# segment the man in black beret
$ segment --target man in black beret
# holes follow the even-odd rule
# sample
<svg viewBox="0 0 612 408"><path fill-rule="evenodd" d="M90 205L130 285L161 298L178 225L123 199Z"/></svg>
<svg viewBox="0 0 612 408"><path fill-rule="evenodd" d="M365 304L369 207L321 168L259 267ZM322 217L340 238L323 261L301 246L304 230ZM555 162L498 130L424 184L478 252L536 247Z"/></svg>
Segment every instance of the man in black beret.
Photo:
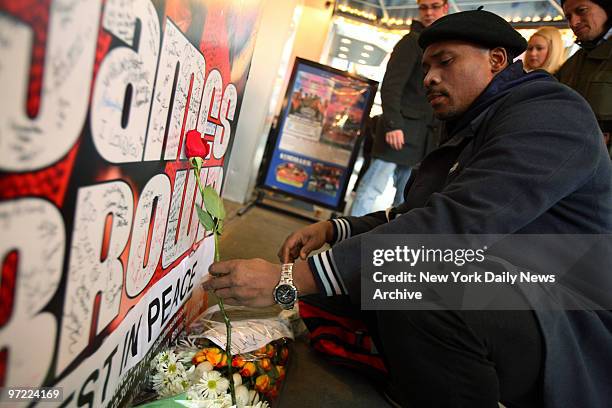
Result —
<svg viewBox="0 0 612 408"><path fill-rule="evenodd" d="M425 91L436 116L445 121L446 133L441 146L427 155L406 188L404 203L390 211L319 222L289 235L278 254L284 267L262 260L236 260L212 264L210 271L212 275L203 285L233 304L264 306L273 303L272 291L280 283L290 281L301 295L317 293L330 296L347 294L354 303L362 306L362 283L373 278L361 271L372 258L362 258L362 244L375 237L403 234L405 238L443 234L460 239L475 233L489 248L513 237L523 240L536 234L555 234L552 247L534 239L522 245L521 262L558 261L558 268L569 268L559 286L543 284L507 285L499 304L522 304L521 311L505 307L476 310L397 310L402 301L375 310L371 328L379 350L386 356L391 397L402 407L497 407L500 400L507 407L605 407L612 401L612 384L609 380L612 363L612 280L608 275L610 260L596 255L588 259L605 261L595 277L588 274L592 269L572 268L571 255L584 258L578 248L558 250L569 234L612 234L612 169L595 116L584 98L543 71L524 72L521 61L513 63L511 57L521 53L527 44L504 19L480 9L444 16L422 32L418 42L424 49L423 62ZM306 258L311 251L321 248L327 242L332 248Z"/></svg>
<svg viewBox="0 0 612 408"><path fill-rule="evenodd" d="M612 0L561 0L563 9L570 27L576 36L577 42L581 49L565 62L556 75L559 81L569 86L581 94L589 103L597 117L607 143L610 149L610 134L612 130L612 40Z"/></svg>

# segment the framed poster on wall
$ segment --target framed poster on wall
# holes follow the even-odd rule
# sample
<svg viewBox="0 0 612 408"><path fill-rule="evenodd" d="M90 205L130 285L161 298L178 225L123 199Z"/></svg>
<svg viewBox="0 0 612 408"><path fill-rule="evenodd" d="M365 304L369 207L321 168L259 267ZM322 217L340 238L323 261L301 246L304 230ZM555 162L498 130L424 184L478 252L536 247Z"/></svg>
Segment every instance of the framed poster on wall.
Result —
<svg viewBox="0 0 612 408"><path fill-rule="evenodd" d="M276 135L270 138L266 152L265 168L260 186L267 189L283 193L298 199L335 210L341 210L344 204L343 200L358 151L358 141L361 136L373 102L378 83L372 80L347 73L312 61L296 58L279 119Z"/></svg>

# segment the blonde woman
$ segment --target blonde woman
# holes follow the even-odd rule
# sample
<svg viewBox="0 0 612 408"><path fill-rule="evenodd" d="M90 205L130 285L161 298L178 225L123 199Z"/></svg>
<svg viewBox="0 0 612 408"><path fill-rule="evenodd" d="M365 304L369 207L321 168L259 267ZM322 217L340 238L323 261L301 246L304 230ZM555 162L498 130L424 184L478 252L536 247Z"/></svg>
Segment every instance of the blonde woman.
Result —
<svg viewBox="0 0 612 408"><path fill-rule="evenodd" d="M541 69L553 74L557 71L564 61L564 48L560 32L556 27L543 27L533 34L528 43L528 47L524 59L524 66L526 71L532 71L536 69Z"/></svg>

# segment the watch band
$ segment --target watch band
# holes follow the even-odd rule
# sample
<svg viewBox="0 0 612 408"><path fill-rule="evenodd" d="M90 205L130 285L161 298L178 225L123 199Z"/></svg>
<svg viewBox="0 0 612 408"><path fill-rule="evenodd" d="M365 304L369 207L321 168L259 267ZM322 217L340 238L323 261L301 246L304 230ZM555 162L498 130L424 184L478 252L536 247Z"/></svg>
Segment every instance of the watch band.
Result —
<svg viewBox="0 0 612 408"><path fill-rule="evenodd" d="M292 309L297 300L298 293L297 289L293 283L293 263L281 264L281 273L279 282L273 292L273 296L276 303L286 310Z"/></svg>
<svg viewBox="0 0 612 408"><path fill-rule="evenodd" d="M288 284L293 286L293 263L288 263L286 264L282 264L281 267L281 273L280 280L279 284Z"/></svg>

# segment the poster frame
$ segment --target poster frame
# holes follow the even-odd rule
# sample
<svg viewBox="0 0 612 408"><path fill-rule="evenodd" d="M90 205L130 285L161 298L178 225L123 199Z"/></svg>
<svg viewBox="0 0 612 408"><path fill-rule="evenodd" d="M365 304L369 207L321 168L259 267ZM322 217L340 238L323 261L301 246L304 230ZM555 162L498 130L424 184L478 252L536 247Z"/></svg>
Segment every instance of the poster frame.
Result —
<svg viewBox="0 0 612 408"><path fill-rule="evenodd" d="M344 71L313 61L296 56L290 78L286 88L281 109L277 119L276 126L272 127L269 133L260 170L258 175L257 188L275 193L280 193L295 199L335 211L343 212L346 202L345 197L348 186L364 135L366 120L369 117L378 87L378 81ZM296 79L301 66L307 66L349 79L363 82L371 90L365 104L363 114L360 121L360 132L351 152L349 162L345 169L346 176L339 190L339 198L336 206L280 188L267 185L265 181L270 169L273 157L278 150L276 145L283 136L282 131L285 121L288 115L288 109Z"/></svg>

